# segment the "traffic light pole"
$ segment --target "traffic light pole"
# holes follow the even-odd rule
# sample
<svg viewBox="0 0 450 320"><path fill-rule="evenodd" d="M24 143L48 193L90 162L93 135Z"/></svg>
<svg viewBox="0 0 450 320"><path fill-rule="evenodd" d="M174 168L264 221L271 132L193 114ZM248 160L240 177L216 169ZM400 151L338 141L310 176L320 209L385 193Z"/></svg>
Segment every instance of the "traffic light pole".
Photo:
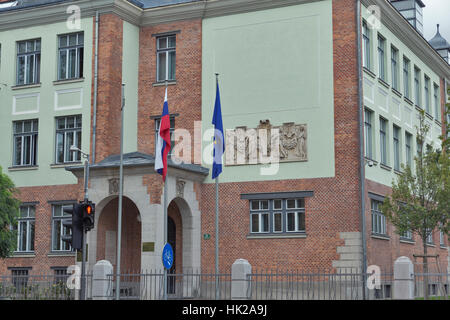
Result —
<svg viewBox="0 0 450 320"><path fill-rule="evenodd" d="M80 300L86 300L86 293L85 295L86 287L86 244L87 232L85 226L83 222L82 243L82 256L81 277ZM87 155L84 155L85 159L85 165L84 169L85 173L84 186L85 191L84 200L87 204L88 198L88 192L89 170L89 154L85 154Z"/></svg>

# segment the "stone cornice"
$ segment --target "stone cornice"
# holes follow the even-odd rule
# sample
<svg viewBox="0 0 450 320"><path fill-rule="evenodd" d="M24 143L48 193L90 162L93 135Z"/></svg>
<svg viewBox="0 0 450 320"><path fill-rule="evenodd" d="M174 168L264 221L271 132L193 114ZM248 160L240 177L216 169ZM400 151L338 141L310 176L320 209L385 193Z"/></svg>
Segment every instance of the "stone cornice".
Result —
<svg viewBox="0 0 450 320"><path fill-rule="evenodd" d="M209 0L164 6L155 8L143 9L125 0L75 0L71 2L55 3L47 5L11 10L0 12L0 31L29 27L39 25L66 21L69 16L66 12L68 5L76 5L80 7L81 11L81 18L89 17L93 17L97 11L101 14L110 13L116 14L126 21L139 26L157 25L158 24L186 20L220 16L274 8L319 1L323 0Z"/></svg>
<svg viewBox="0 0 450 320"><path fill-rule="evenodd" d="M381 23L387 28L407 46L421 60L442 78L450 79L450 65L435 51L424 37L418 33L408 21L386 0L361 0L362 4L367 7L371 5L375 5L379 7L381 12Z"/></svg>

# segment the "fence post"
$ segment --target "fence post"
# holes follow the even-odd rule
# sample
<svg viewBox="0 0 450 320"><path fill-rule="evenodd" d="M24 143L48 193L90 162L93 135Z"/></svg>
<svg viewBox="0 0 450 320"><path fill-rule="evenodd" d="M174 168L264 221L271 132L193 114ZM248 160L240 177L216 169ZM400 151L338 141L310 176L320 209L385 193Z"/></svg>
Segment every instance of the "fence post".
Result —
<svg viewBox="0 0 450 320"><path fill-rule="evenodd" d="M393 299L414 299L414 270L412 261L408 257L402 256L395 261L394 266L394 290Z"/></svg>
<svg viewBox="0 0 450 320"><path fill-rule="evenodd" d="M109 261L105 260L100 260L95 264L93 268L92 289L92 300L107 300L112 299L112 278L107 276L113 274L113 267Z"/></svg>
<svg viewBox="0 0 450 320"><path fill-rule="evenodd" d="M248 261L244 259L237 259L232 266L232 271L231 294L231 300L244 300L248 299L248 289L251 284L247 276L251 273L252 268Z"/></svg>

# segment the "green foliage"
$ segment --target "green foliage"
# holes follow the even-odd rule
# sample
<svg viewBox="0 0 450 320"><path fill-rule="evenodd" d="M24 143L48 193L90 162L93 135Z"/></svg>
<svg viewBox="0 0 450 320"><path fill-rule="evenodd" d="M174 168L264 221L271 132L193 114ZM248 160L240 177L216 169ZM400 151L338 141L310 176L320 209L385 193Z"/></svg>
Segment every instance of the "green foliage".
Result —
<svg viewBox="0 0 450 320"><path fill-rule="evenodd" d="M0 258L5 258L10 256L16 245L17 239L17 233L9 228L12 226L16 226L17 222L16 220L19 214L20 201L15 198L14 196L17 192L11 179L7 175L2 173L2 170L0 166Z"/></svg>
<svg viewBox="0 0 450 320"><path fill-rule="evenodd" d="M419 125L417 129L417 135L418 155L414 158L415 168L414 172L409 166L402 166L404 173L398 177L397 181L393 181L392 188L392 195L386 198L382 208L383 212L391 223L395 226L397 234L401 234L407 231L414 233L421 237L424 243L429 235L438 228L443 231L448 235L448 229L450 206L449 207L450 190L449 171L450 166L449 153L447 148L448 142L445 136L441 136L442 143L440 149L435 149L430 146L425 146L427 133L430 129L425 122L425 116L422 111L419 118Z"/></svg>

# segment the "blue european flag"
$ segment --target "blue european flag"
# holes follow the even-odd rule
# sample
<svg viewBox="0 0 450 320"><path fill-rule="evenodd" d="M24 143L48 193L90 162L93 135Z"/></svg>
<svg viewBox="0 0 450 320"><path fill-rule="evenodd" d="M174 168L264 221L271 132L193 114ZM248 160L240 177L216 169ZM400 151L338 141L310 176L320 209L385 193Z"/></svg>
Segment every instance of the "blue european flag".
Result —
<svg viewBox="0 0 450 320"><path fill-rule="evenodd" d="M217 80L216 97L212 122L215 128L214 135L214 142L213 157L212 180L219 176L222 171L222 157L225 150L225 146L223 128L222 115L221 110L220 95L218 82Z"/></svg>

